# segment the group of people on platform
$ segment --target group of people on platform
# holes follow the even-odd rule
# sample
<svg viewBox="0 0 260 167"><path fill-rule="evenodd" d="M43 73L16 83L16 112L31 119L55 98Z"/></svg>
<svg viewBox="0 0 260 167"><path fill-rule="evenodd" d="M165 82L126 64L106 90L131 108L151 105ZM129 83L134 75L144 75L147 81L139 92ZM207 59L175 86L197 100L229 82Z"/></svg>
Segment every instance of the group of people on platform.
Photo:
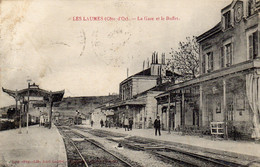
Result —
<svg viewBox="0 0 260 167"><path fill-rule="evenodd" d="M128 118L129 117L125 117L125 118L122 123L123 127L125 130L126 131L132 130L133 122L133 120ZM161 128L160 118L158 115L154 122L155 133L156 137L158 132L159 136L161 136L160 128ZM111 121L106 120L105 123L105 125L103 120L102 118L100 121L100 125L102 129L105 126L105 127L109 127L110 129L111 125ZM92 128L94 123L92 119L91 121L91 126ZM117 124L116 128L118 126Z"/></svg>
<svg viewBox="0 0 260 167"><path fill-rule="evenodd" d="M126 132L126 130L129 130L127 131L132 130L133 122L133 120L131 119L129 119L126 117L123 122L123 124Z"/></svg>
<svg viewBox="0 0 260 167"><path fill-rule="evenodd" d="M105 122L103 121L103 119L100 120L100 124L102 129L105 126L105 127L109 127L110 129L111 125L112 124L110 120L105 120ZM91 120L91 127L93 127L94 121L93 120ZM105 124L104 124L105 123Z"/></svg>

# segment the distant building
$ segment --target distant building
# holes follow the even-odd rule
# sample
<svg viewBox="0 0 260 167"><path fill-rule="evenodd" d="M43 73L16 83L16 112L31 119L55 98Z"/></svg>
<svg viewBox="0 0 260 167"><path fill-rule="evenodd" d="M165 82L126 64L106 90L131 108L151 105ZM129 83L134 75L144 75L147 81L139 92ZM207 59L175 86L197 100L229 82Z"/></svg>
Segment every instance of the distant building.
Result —
<svg viewBox="0 0 260 167"><path fill-rule="evenodd" d="M106 120L106 116L104 112L104 110L102 110L102 106L95 108L93 112L91 114L91 119L94 123L96 126L98 124L99 125L101 120L105 121Z"/></svg>

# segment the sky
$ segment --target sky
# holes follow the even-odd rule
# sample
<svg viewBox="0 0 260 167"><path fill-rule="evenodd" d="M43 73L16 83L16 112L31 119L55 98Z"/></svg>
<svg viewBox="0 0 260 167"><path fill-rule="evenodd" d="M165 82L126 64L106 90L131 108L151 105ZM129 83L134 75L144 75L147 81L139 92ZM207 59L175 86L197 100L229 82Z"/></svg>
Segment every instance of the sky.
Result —
<svg viewBox="0 0 260 167"><path fill-rule="evenodd" d="M0 86L5 88L14 90L26 88L28 79L37 84L43 89L54 91L65 90L64 97L87 96L96 96L107 95L110 93L118 93L119 89L119 83L127 77L127 67L129 70L129 75L133 75L143 69L143 61L151 61L152 52L157 51L161 56L161 53L166 53L166 58L170 58L169 52L173 49L178 49L178 42L183 41L189 36L198 36L216 25L221 20L220 10L232 2L229 0L110 0L102 0L98 1L92 0L0 0L0 47L1 51L0 56ZM1 91L0 94L0 107L10 105L15 103L14 99ZM90 17L98 17L103 20L90 20ZM166 20L167 17L176 19L173 20Z"/></svg>

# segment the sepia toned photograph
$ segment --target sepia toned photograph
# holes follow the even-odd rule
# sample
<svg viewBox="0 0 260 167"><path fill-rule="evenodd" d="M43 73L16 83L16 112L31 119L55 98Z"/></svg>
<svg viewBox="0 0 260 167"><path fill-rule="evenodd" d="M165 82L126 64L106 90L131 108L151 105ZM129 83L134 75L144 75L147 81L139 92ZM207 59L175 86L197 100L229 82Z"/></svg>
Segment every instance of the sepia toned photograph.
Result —
<svg viewBox="0 0 260 167"><path fill-rule="evenodd" d="M251 167L260 167L260 0L110 0L0 0L0 163L0 167L169 167L236 167L240 166Z"/></svg>

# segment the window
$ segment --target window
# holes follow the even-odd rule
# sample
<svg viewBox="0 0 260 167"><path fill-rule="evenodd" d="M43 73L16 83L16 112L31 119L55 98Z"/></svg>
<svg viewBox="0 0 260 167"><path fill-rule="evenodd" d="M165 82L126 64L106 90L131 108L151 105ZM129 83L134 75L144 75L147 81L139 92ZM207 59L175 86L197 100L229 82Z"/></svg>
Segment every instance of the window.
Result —
<svg viewBox="0 0 260 167"><path fill-rule="evenodd" d="M202 73L205 73L206 71L206 56L204 54L202 57Z"/></svg>
<svg viewBox="0 0 260 167"><path fill-rule="evenodd" d="M225 29L227 29L231 27L231 12L229 11L224 14L223 13L224 18L224 20L225 24L224 22Z"/></svg>
<svg viewBox="0 0 260 167"><path fill-rule="evenodd" d="M225 45L226 53L226 63L227 61L226 65L227 67L231 65L232 65L232 46L230 42L229 44Z"/></svg>
<svg viewBox="0 0 260 167"><path fill-rule="evenodd" d="M255 32L250 35L249 36L249 59L255 59L257 57L258 53L258 31Z"/></svg>
<svg viewBox="0 0 260 167"><path fill-rule="evenodd" d="M204 73L211 72L214 68L213 64L214 66L213 52L210 52L206 53L206 54L202 56L202 69L201 67L202 73Z"/></svg>
<svg viewBox="0 0 260 167"><path fill-rule="evenodd" d="M123 91L122 95L122 99L125 100L125 88L124 85L122 89L123 89L122 93Z"/></svg>
<svg viewBox="0 0 260 167"><path fill-rule="evenodd" d="M213 58L213 52L209 52L208 54L207 52L208 62L208 72L212 71L213 69L213 61L214 63Z"/></svg>
<svg viewBox="0 0 260 167"><path fill-rule="evenodd" d="M232 43L229 43L227 44L222 47L221 48L220 59L219 64L220 62L220 66L221 68L225 67L228 67L233 64L233 56Z"/></svg>

